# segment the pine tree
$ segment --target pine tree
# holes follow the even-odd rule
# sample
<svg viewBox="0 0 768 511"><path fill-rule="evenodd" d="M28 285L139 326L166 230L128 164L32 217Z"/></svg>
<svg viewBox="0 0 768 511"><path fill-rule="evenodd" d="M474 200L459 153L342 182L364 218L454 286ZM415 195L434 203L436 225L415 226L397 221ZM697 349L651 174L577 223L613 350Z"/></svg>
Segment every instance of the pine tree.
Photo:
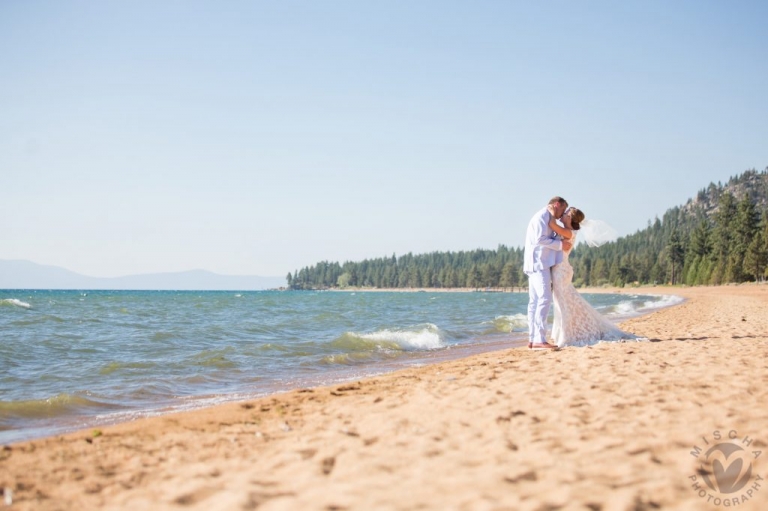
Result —
<svg viewBox="0 0 768 511"><path fill-rule="evenodd" d="M689 253L694 256L707 256L712 250L711 228L709 224L706 220L701 220L695 229L691 232L690 240Z"/></svg>
<svg viewBox="0 0 768 511"><path fill-rule="evenodd" d="M759 225L747 249L744 261L744 270L758 282L764 279L768 270L768 211L764 211Z"/></svg>
<svg viewBox="0 0 768 511"><path fill-rule="evenodd" d="M762 231L759 231L753 239L748 248L744 260L744 271L758 281L762 280L768 261L768 252L765 251L765 243Z"/></svg>
<svg viewBox="0 0 768 511"><path fill-rule="evenodd" d="M619 269L619 265L618 261L614 258L611 264L609 272L608 278L612 285L619 287L623 287L623 283L621 281Z"/></svg>
<svg viewBox="0 0 768 511"><path fill-rule="evenodd" d="M667 248L667 255L671 268L671 281L672 285L676 284L679 278L676 272L681 267L685 257L685 248L681 238L677 230L674 230L671 235Z"/></svg>
<svg viewBox="0 0 768 511"><path fill-rule="evenodd" d="M727 282L742 282L748 280L748 274L745 270L744 265L746 254L754 237L754 233L758 231L758 215L754 204L747 194L738 204L736 216L734 220L731 224L732 236L732 242L728 256L727 277Z"/></svg>
<svg viewBox="0 0 768 511"><path fill-rule="evenodd" d="M514 288L517 282L517 270L516 266L510 261L505 264L502 270L500 280L500 284L502 288Z"/></svg>
<svg viewBox="0 0 768 511"><path fill-rule="evenodd" d="M472 288L477 289L481 284L481 274L479 270L476 265L473 265L467 273L465 286L468 288Z"/></svg>
<svg viewBox="0 0 768 511"><path fill-rule="evenodd" d="M701 256L696 256L688 264L687 262L684 269L683 284L691 286L696 285L697 280L702 258Z"/></svg>
<svg viewBox="0 0 768 511"><path fill-rule="evenodd" d="M598 259L592 267L592 270L590 274L590 285L595 286L600 286L606 283L608 278L608 272L606 266L606 261L603 259Z"/></svg>
<svg viewBox="0 0 768 511"><path fill-rule="evenodd" d="M729 260L730 247L733 239L732 224L736 214L736 207L734 197L729 193L724 193L720 198L717 212L715 216L715 228L713 232L712 247L711 255L714 266L710 284L718 285L727 282L731 272L727 272L727 267Z"/></svg>
<svg viewBox="0 0 768 511"><path fill-rule="evenodd" d="M493 264L491 263L487 263L482 266L481 272L481 284L486 287L498 287L499 277Z"/></svg>

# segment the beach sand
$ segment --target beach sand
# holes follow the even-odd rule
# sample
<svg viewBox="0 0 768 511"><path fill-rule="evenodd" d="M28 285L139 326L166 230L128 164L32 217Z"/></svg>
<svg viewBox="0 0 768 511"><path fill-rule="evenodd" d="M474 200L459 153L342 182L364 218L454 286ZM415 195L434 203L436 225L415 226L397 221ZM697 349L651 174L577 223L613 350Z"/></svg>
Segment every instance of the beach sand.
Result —
<svg viewBox="0 0 768 511"><path fill-rule="evenodd" d="M747 285L710 288L640 288L620 292L674 294L688 298L685 303L624 322L623 328L650 338L652 342L617 343L547 352L512 349L397 372L347 384L294 391L257 400L134 421L130 423L0 447L0 484L11 510L132 509L266 510L341 509L593 509L723 509L726 497L733 508L768 509L768 285ZM742 475L751 467L750 482L733 493L709 489L704 479L720 466L703 463L706 451L730 436L746 449L723 462L726 467L742 454Z"/></svg>

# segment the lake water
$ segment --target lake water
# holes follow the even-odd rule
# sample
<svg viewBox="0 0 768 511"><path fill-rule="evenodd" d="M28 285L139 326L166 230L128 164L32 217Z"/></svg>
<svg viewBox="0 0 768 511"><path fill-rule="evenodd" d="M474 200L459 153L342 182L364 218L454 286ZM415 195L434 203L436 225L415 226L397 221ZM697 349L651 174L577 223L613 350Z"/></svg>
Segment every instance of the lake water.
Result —
<svg viewBox="0 0 768 511"><path fill-rule="evenodd" d="M177 410L194 408L301 387L337 382L484 351L524 345L527 341L526 293L379 292L260 292L83 291L0 290L0 444ZM604 314L617 319L674 303L672 297L630 295L586 294L587 300Z"/></svg>

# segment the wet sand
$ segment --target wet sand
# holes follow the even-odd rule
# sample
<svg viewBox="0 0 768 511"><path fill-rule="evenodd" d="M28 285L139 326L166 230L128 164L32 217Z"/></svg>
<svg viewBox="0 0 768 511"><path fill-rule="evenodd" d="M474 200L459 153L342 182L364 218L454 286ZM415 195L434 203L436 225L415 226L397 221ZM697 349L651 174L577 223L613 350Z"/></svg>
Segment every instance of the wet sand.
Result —
<svg viewBox="0 0 768 511"><path fill-rule="evenodd" d="M685 303L624 322L622 328L649 338L651 342L617 343L549 352L509 349L392 373L346 384L295 391L246 402L140 420L119 425L0 447L0 485L11 510L124 509L525 509L723 509L727 498L731 507L756 510L768 507L768 323L768 285L746 285L711 288L646 288L619 290L582 290L684 295ZM705 452L724 442L744 448L729 457Z"/></svg>

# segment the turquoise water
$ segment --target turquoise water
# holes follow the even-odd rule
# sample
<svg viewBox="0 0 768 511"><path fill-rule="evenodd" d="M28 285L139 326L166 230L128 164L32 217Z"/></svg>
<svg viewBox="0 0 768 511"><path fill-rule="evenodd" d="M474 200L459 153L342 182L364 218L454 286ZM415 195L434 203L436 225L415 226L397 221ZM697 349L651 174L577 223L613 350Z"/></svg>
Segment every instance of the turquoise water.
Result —
<svg viewBox="0 0 768 511"><path fill-rule="evenodd" d="M281 292L20 291L0 291L0 444L86 427L129 420L133 418L257 396L298 387L335 382L489 350L525 344L527 295L513 293ZM663 297L594 294L584 296L604 314L618 318L668 304Z"/></svg>

